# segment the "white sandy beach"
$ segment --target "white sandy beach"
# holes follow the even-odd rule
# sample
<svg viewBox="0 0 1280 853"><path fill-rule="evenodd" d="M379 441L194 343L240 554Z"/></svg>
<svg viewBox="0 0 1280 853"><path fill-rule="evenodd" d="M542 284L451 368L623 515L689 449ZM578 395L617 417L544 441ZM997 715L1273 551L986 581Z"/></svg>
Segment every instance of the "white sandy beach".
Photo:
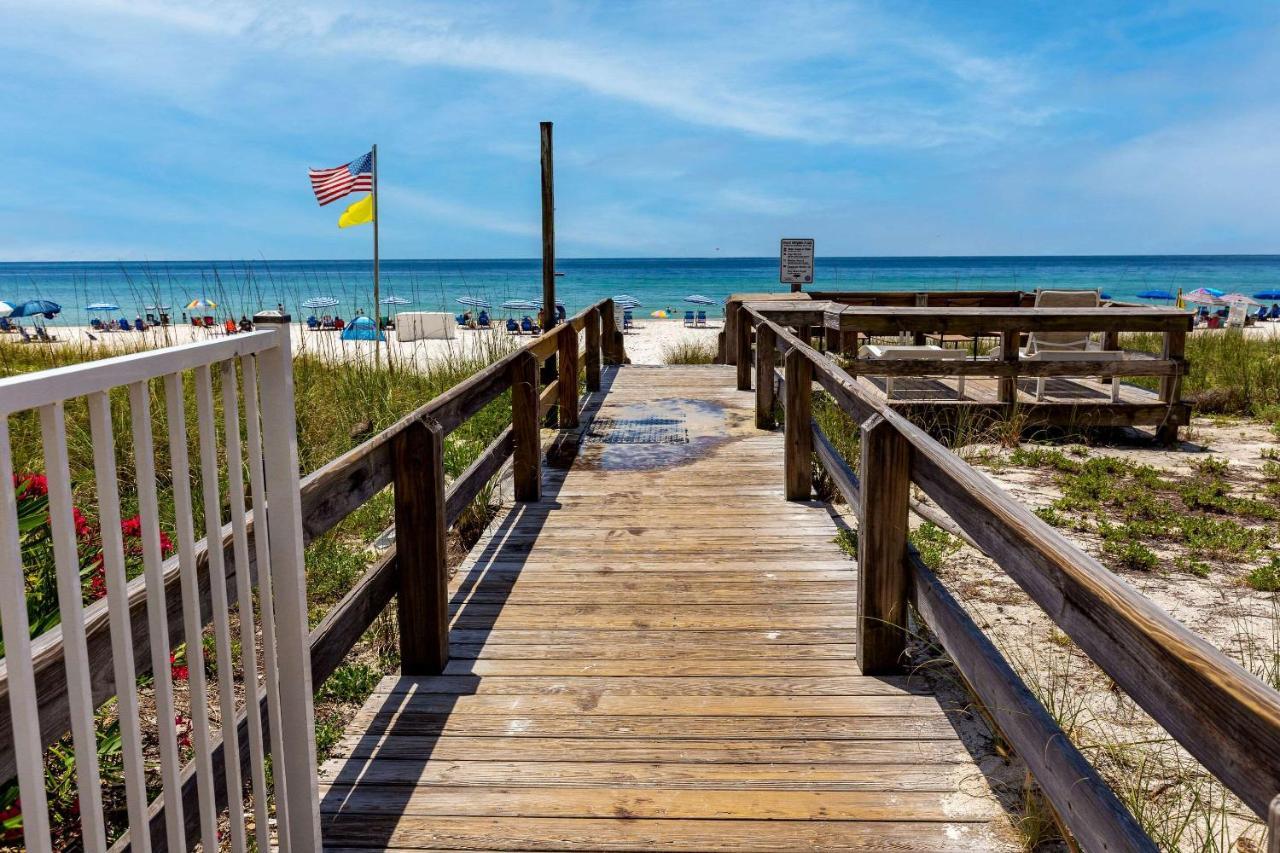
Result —
<svg viewBox="0 0 1280 853"><path fill-rule="evenodd" d="M388 332L385 353L389 350L398 365L414 364L424 369L434 361L461 355L500 354L507 347L530 341L530 336L514 336L499 330L484 331L458 328L453 340L398 341L394 331ZM114 351L135 348L141 343L152 349L224 336L223 330L198 328L186 324L165 327L154 327L143 332L99 332L84 326L50 326L49 330L57 339L54 345L76 344L102 348L104 358ZM634 364L662 364L665 349L686 341L715 343L723 321L713 318L706 327L687 328L681 319L637 319L635 328L625 333L625 352ZM370 341L342 341L339 333L331 331L315 332L295 323L290 330L294 354L312 354L336 362L373 361L375 345ZM0 345L41 346L45 344L23 344L16 334L0 335Z"/></svg>

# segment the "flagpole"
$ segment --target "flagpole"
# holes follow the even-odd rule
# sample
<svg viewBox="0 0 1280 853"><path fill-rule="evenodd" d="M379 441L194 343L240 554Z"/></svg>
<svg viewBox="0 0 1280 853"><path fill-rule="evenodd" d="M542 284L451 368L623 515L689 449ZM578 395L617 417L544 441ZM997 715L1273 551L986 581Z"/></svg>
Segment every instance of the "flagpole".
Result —
<svg viewBox="0 0 1280 853"><path fill-rule="evenodd" d="M373 247L373 292L375 331L375 367L380 366L380 344L382 335L380 317L379 286L379 231L377 145L373 143L371 160L372 180Z"/></svg>

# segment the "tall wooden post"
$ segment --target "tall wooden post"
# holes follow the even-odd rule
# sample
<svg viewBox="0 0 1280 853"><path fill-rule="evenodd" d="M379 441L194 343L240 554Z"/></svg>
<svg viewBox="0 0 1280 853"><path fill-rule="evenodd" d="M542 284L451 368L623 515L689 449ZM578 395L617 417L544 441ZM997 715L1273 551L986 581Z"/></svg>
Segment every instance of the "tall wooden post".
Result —
<svg viewBox="0 0 1280 853"><path fill-rule="evenodd" d="M434 421L418 421L403 430L393 441L394 477L394 506L397 558L400 582L398 609L402 674L407 675L434 675L442 672L449 656L448 577L446 546L444 462L444 436L440 424Z"/></svg>
<svg viewBox="0 0 1280 853"><path fill-rule="evenodd" d="M863 675L888 674L899 670L906 643L906 618L908 587L906 555L910 477L910 445L900 433L879 415L874 415L862 425L860 473L862 484L858 537L859 560L857 657Z"/></svg>
<svg viewBox="0 0 1280 853"><path fill-rule="evenodd" d="M593 309L586 314L585 333L585 349L586 388L588 392L596 392L600 391L601 369L601 314L599 309Z"/></svg>
<svg viewBox="0 0 1280 853"><path fill-rule="evenodd" d="M552 121L540 122L542 263L543 322L542 327L544 333L555 327L558 322L555 287L555 265L554 193ZM558 372L556 356L552 355L543 363L542 380L544 385L556 381ZM548 426L555 424L556 413L554 407L548 412L547 421Z"/></svg>
<svg viewBox="0 0 1280 853"><path fill-rule="evenodd" d="M918 307L927 307L928 303L928 292L919 292L915 294L915 305ZM913 344L917 346L925 345L927 341L926 332L916 331L913 337Z"/></svg>
<svg viewBox="0 0 1280 853"><path fill-rule="evenodd" d="M1017 331L1004 331L1001 336L1001 360L1008 364L1017 364L1020 358L1019 351L1021 334ZM998 400L1003 403L1015 403L1017 399L1017 375L1001 376L998 381Z"/></svg>
<svg viewBox="0 0 1280 853"><path fill-rule="evenodd" d="M739 306L737 313L736 340L736 373L738 390L751 390L752 361L751 356L751 338L752 330L751 319L745 306Z"/></svg>
<svg viewBox="0 0 1280 853"><path fill-rule="evenodd" d="M568 324L561 328L558 340L559 364L559 425L561 429L577 428L578 424L579 392L578 388L579 350L578 336L572 325Z"/></svg>
<svg viewBox="0 0 1280 853"><path fill-rule="evenodd" d="M1168 422L1168 415L1171 414L1172 405L1180 401L1181 396L1182 374L1162 377L1160 381L1159 394L1161 401L1170 405L1170 410L1166 415L1166 422L1157 429L1157 439L1161 444L1170 445L1177 443L1178 424ZM1162 359L1184 362L1186 337L1187 331L1180 329L1165 332L1162 353Z"/></svg>
<svg viewBox="0 0 1280 853"><path fill-rule="evenodd" d="M380 345L382 335L380 317L381 308L380 303L379 233L377 144L373 144L371 151L371 182L372 186L371 199L373 223L373 308L375 327L375 368L380 364ZM389 367L390 365L390 349L389 351Z"/></svg>
<svg viewBox="0 0 1280 853"><path fill-rule="evenodd" d="M538 411L539 405L537 358L527 351L514 358L510 368L514 449L513 462L514 496L517 501L536 502L541 498L541 449Z"/></svg>
<svg viewBox="0 0 1280 853"><path fill-rule="evenodd" d="M1280 853L1280 795L1277 795L1271 802L1269 810L1267 849L1268 853Z"/></svg>
<svg viewBox="0 0 1280 853"><path fill-rule="evenodd" d="M776 403L774 392L774 378L776 343L776 336L771 326L762 322L756 330L756 424L758 429L773 430L776 425L774 413Z"/></svg>
<svg viewBox="0 0 1280 853"><path fill-rule="evenodd" d="M812 379L812 365L797 347L788 351L784 361L785 388L784 461L785 498L790 501L801 501L810 499L812 488L812 461L813 447L811 391Z"/></svg>

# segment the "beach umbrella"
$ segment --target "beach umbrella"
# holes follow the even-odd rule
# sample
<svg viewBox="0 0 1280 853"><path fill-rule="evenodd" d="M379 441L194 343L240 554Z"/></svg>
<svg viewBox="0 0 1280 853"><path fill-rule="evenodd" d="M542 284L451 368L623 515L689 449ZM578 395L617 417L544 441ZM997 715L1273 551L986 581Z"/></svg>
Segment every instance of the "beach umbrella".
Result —
<svg viewBox="0 0 1280 853"><path fill-rule="evenodd" d="M1172 292L1165 290L1145 290L1138 293L1137 297L1142 299L1163 300L1173 301L1176 297Z"/></svg>
<svg viewBox="0 0 1280 853"><path fill-rule="evenodd" d="M1184 295L1184 301L1202 304L1220 304L1222 301L1223 291L1218 290L1211 288L1199 288Z"/></svg>
<svg viewBox="0 0 1280 853"><path fill-rule="evenodd" d="M193 300L185 306L185 310L191 311L194 310L209 310L216 309L219 304L202 296Z"/></svg>
<svg viewBox="0 0 1280 853"><path fill-rule="evenodd" d="M148 311L159 311L166 312L172 310L172 305L147 305L143 308Z"/></svg>
<svg viewBox="0 0 1280 853"><path fill-rule="evenodd" d="M685 297L683 301L699 305L711 305L715 304L714 300L699 294L692 294Z"/></svg>
<svg viewBox="0 0 1280 853"><path fill-rule="evenodd" d="M15 310L13 306L6 302L0 300L0 317L7 317Z"/></svg>
<svg viewBox="0 0 1280 853"><path fill-rule="evenodd" d="M1233 293L1222 297L1222 302L1232 304L1239 303L1251 305L1257 305L1261 304L1256 299L1241 293Z"/></svg>
<svg viewBox="0 0 1280 853"><path fill-rule="evenodd" d="M492 308L490 304L487 300L477 297L466 296L459 297L456 301L460 304L471 307L486 309Z"/></svg>
<svg viewBox="0 0 1280 853"><path fill-rule="evenodd" d="M62 311L61 306L49 300L43 299L33 299L22 303L12 310L10 316L17 317L33 317L39 315L44 315L50 319L56 314Z"/></svg>
<svg viewBox="0 0 1280 853"><path fill-rule="evenodd" d="M340 303L339 299L328 296L311 297L302 303L303 307L311 309L320 309L334 307Z"/></svg>
<svg viewBox="0 0 1280 853"><path fill-rule="evenodd" d="M502 303L501 307L506 310L529 311L537 311L541 309L542 305L540 301L527 300L521 299L513 299Z"/></svg>
<svg viewBox="0 0 1280 853"><path fill-rule="evenodd" d="M387 305L405 305L410 304L412 300L402 297L394 295L390 295L380 300L380 304Z"/></svg>
<svg viewBox="0 0 1280 853"><path fill-rule="evenodd" d="M1280 301L1280 290L1266 290L1254 294L1254 299L1273 301Z"/></svg>
<svg viewBox="0 0 1280 853"><path fill-rule="evenodd" d="M96 312L102 311L109 312L114 312L120 310L118 306L114 304L105 302L95 302L85 307L85 311Z"/></svg>
<svg viewBox="0 0 1280 853"><path fill-rule="evenodd" d="M631 309L636 307L640 307L642 303L634 297L626 294L613 296L615 307L626 309Z"/></svg>

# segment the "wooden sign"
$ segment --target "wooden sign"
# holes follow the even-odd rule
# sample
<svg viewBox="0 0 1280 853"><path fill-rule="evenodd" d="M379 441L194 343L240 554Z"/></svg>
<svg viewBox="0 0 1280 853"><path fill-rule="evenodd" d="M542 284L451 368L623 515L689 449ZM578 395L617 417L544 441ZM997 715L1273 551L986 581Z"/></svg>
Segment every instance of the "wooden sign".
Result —
<svg viewBox="0 0 1280 853"><path fill-rule="evenodd" d="M780 282L791 285L793 291L798 291L802 285L812 283L814 271L814 240L810 238L782 238L780 250Z"/></svg>

